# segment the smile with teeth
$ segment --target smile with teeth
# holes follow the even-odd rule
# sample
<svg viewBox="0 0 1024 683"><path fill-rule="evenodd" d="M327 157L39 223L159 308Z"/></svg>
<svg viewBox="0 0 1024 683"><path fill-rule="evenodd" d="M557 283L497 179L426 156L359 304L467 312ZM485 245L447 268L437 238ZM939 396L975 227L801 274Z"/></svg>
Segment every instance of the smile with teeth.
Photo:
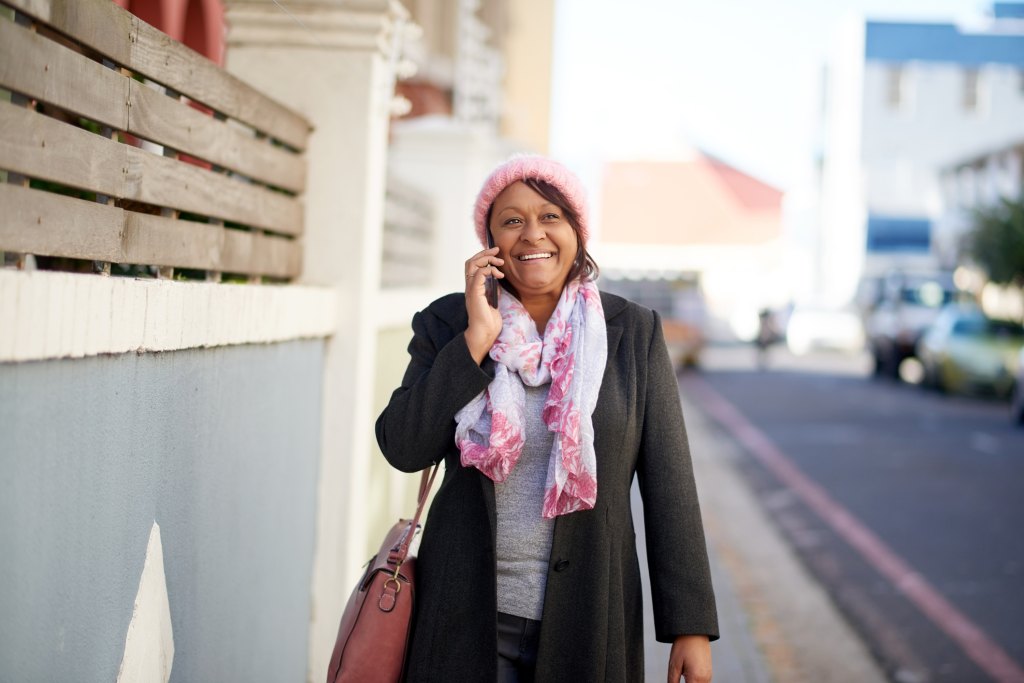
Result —
<svg viewBox="0 0 1024 683"><path fill-rule="evenodd" d="M534 253L522 255L516 258L521 261L526 261L542 259L546 259L551 257L554 255L551 253Z"/></svg>

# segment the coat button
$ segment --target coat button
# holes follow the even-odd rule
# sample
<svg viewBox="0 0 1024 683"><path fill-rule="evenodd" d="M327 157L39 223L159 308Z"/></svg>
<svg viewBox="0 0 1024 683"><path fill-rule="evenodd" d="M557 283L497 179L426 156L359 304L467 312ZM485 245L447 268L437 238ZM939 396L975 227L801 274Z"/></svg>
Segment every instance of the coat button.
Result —
<svg viewBox="0 0 1024 683"><path fill-rule="evenodd" d="M560 572L566 569L569 565L569 560L561 559L556 562L554 566L554 571Z"/></svg>

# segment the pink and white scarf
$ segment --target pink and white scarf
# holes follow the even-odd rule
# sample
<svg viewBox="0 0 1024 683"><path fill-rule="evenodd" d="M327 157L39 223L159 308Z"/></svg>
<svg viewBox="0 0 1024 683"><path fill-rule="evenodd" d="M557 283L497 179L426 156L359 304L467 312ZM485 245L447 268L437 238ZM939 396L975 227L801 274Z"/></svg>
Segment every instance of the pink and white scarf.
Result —
<svg viewBox="0 0 1024 683"><path fill-rule="evenodd" d="M525 385L538 386L551 382L542 417L549 430L555 433L548 469L542 515L547 518L595 507L597 490L596 463L592 418L607 360L607 332L599 292L594 282L574 280L566 285L541 339L531 316L516 298L503 291L498 302L504 325L489 355L496 362L495 376L489 386L456 414L456 439L464 466L475 466L495 482L503 482L514 468L522 452L525 436Z"/></svg>

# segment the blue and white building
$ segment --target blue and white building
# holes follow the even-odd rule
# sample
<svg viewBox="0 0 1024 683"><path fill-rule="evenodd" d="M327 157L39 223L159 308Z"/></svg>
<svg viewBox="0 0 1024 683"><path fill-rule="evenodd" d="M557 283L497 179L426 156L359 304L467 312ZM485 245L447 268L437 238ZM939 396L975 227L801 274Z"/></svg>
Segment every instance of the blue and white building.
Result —
<svg viewBox="0 0 1024 683"><path fill-rule="evenodd" d="M818 178L818 291L826 298L838 302L849 300L861 279L876 277L893 268L932 268L940 265L938 246L943 243L941 216L944 211L942 171L962 160L1017 143L1024 138L1024 3L994 3L990 16L965 24L858 20L845 26L836 44L836 52L826 71Z"/></svg>

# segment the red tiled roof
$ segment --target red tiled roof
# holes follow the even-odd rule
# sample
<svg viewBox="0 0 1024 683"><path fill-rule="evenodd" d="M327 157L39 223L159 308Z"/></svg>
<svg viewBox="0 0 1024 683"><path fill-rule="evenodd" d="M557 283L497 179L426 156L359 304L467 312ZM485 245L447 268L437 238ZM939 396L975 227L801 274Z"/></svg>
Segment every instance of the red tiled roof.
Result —
<svg viewBox="0 0 1024 683"><path fill-rule="evenodd" d="M781 207L783 192L719 160L712 158L703 158L706 164L734 194L740 203L752 209L768 209Z"/></svg>
<svg viewBox="0 0 1024 683"><path fill-rule="evenodd" d="M781 232L781 210L782 192L719 160L702 155L683 161L657 161L613 162L606 166L602 191L602 239L611 242L643 244L756 244L777 238Z"/></svg>

